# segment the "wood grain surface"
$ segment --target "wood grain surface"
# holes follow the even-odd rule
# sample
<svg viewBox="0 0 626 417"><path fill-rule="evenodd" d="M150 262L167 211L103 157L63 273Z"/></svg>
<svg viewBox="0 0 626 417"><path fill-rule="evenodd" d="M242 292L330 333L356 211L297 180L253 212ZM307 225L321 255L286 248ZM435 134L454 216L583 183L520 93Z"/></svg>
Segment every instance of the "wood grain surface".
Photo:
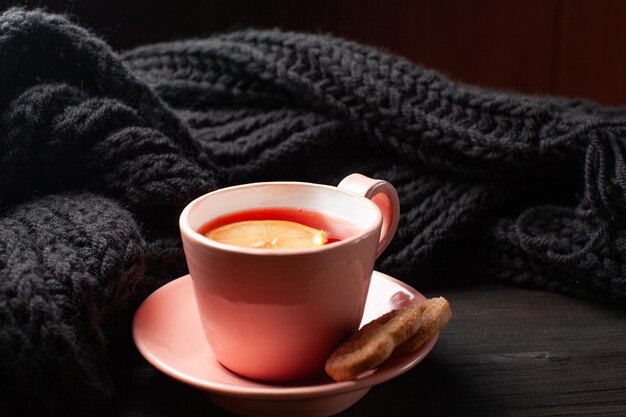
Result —
<svg viewBox="0 0 626 417"><path fill-rule="evenodd" d="M454 289L424 294L428 296L443 295L450 301L454 316L429 356L408 373L372 389L362 400L338 416L385 417L440 416L626 416L626 312L549 292L527 290L508 286L486 284L478 287ZM155 416L230 416L230 414L213 406L203 394L166 377L141 360L116 417Z"/></svg>

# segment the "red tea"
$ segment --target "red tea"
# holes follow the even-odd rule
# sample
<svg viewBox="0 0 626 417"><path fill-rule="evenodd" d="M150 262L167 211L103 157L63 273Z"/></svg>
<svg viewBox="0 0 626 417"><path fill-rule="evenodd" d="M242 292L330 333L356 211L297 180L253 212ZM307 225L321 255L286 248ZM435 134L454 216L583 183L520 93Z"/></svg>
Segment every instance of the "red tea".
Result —
<svg viewBox="0 0 626 417"><path fill-rule="evenodd" d="M343 240L356 233L357 229L354 224L342 218L324 213L298 208L257 208L228 214L216 218L206 223L199 228L197 232L203 235L216 228L232 223L254 220L281 220L295 222L320 230L324 230L327 238L326 244Z"/></svg>

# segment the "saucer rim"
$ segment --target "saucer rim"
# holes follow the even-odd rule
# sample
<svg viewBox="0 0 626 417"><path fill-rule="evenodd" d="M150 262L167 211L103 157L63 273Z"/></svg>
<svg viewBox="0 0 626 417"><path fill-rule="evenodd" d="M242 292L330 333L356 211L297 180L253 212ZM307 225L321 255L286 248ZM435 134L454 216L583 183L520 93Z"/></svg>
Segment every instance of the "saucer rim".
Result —
<svg viewBox="0 0 626 417"><path fill-rule="evenodd" d="M177 285L184 285L185 281L191 280L190 274L186 274L163 285L148 296L141 304L135 313L132 325L132 334L135 345L144 358L153 366L170 377L181 382L201 390L216 394L244 398L269 399L273 398L288 399L311 398L340 394L354 391L367 389L392 379L412 369L428 355L435 345L439 336L439 331L419 349L412 353L396 359L388 364L384 364L372 372L352 381L333 382L330 378L322 377L311 380L311 385L304 381L298 381L286 382L295 386L269 385L274 383L263 381L253 381L268 386L251 387L213 381L209 378L201 379L182 373L152 353L150 349L143 343L136 325L138 315L147 303L153 301L157 292L165 292ZM371 278L383 279L401 287L414 295L408 305L423 301L426 297L409 285L397 279L378 271L374 271ZM237 377L245 380L246 378L233 373ZM226 367L224 372L231 372Z"/></svg>

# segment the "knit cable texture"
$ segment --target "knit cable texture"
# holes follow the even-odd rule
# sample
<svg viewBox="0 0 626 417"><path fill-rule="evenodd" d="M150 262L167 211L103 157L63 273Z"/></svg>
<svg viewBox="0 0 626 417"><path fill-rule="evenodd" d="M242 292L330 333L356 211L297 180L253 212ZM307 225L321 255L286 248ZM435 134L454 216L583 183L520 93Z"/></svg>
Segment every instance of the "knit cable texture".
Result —
<svg viewBox="0 0 626 417"><path fill-rule="evenodd" d="M209 38L144 46L118 55L101 40L64 17L13 8L0 16L0 345L0 415L64 415L103 412L116 394L114 343L128 339L130 312L154 289L186 272L177 227L177 216L188 200L219 187L261 180L294 180L336 184L351 171L386 179L398 188L402 211L397 235L376 267L421 289L490 279L587 298L602 303L623 305L626 300L626 112L582 101L504 93L464 85L376 49L327 36L248 30Z"/></svg>

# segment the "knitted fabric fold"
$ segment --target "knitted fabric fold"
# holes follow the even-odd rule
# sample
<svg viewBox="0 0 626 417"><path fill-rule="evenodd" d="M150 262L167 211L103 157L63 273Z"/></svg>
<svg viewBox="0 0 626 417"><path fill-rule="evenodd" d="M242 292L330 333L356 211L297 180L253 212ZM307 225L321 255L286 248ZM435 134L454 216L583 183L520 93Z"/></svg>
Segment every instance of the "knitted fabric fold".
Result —
<svg viewBox="0 0 626 417"><path fill-rule="evenodd" d="M433 255L443 262L466 262L472 247L479 246L480 265L460 265L442 274L473 270L479 275L621 304L626 296L624 237L626 182L623 109L604 109L591 103L564 99L505 94L452 82L439 74L365 46L329 37L271 31L243 31L207 39L144 46L124 54L125 64L156 91L190 127L192 134L232 183L269 178L303 178L333 182L353 170L388 179L399 188L403 212L397 236L380 267L412 283L420 283L423 267Z"/></svg>
<svg viewBox="0 0 626 417"><path fill-rule="evenodd" d="M101 40L65 17L13 8L0 16L0 335L0 415L94 413L115 395L115 382L111 375L111 345L113 338L130 333L125 313L160 285L186 272L177 227L177 213L194 197L223 186L266 180L293 180L335 184L353 171L387 180L397 187L401 201L401 218L396 236L376 267L420 289L490 279L621 305L626 301L626 111L575 100L504 93L469 86L370 47L327 36L269 31L246 30L203 39L148 45L117 55Z"/></svg>

